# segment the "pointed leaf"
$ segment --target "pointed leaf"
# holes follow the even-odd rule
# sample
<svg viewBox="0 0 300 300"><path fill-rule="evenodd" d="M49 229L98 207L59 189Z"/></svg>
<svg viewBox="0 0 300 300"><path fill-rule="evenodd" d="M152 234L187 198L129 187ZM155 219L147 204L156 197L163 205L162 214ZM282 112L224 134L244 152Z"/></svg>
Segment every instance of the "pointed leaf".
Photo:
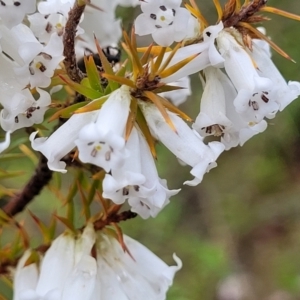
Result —
<svg viewBox="0 0 300 300"><path fill-rule="evenodd" d="M123 32L123 36L127 46L129 49L132 56L133 64L133 71L141 74L142 72L143 74L143 67L142 65L139 57L136 48L134 48L126 32L124 30Z"/></svg>
<svg viewBox="0 0 300 300"><path fill-rule="evenodd" d="M22 153L4 153L6 154L1 154L0 159L0 160L4 161L15 160L19 158L24 158L25 155Z"/></svg>
<svg viewBox="0 0 300 300"><path fill-rule="evenodd" d="M131 133L133 127L135 123L137 111L137 101L136 99L132 97L132 100L130 104L130 110L125 130L125 140L127 141Z"/></svg>
<svg viewBox="0 0 300 300"><path fill-rule="evenodd" d="M82 188L82 186L79 181L77 181L77 185L80 196L83 206L83 213L85 217L86 220L90 220L89 219L91 215L90 209L90 205L86 197Z"/></svg>
<svg viewBox="0 0 300 300"><path fill-rule="evenodd" d="M177 114L183 119L189 122L190 122L194 121L187 115L183 112L177 107L170 102L164 98L158 95L159 99L164 106L165 107L170 111Z"/></svg>
<svg viewBox="0 0 300 300"><path fill-rule="evenodd" d="M124 77L120 77L115 75L112 75L105 73L101 75L109 80L111 80L117 82L122 85L126 85L132 88L136 88L136 87L133 81Z"/></svg>
<svg viewBox="0 0 300 300"><path fill-rule="evenodd" d="M154 56L158 56L161 51L162 46L156 46L152 44L154 43L150 44L150 46L146 47L141 47L137 48L137 52L141 53L145 53L144 54L150 51L150 54ZM168 47L166 48L166 52L168 52L172 51L172 48ZM141 63L144 64L142 61L142 59L141 58Z"/></svg>
<svg viewBox="0 0 300 300"><path fill-rule="evenodd" d="M101 90L102 92L102 87L100 83L100 79L99 72L95 63L94 59L92 55L88 56L89 57L84 56L84 62L88 79L89 79L91 87L95 90L100 92Z"/></svg>
<svg viewBox="0 0 300 300"><path fill-rule="evenodd" d="M143 55L140 60L142 65L144 65L148 62L151 52L152 48L154 44L155 43L151 43L149 46L148 48L147 46L145 53L144 51ZM138 52L138 49L137 50Z"/></svg>
<svg viewBox="0 0 300 300"><path fill-rule="evenodd" d="M38 162L38 158L36 152L34 152L28 147L24 144L20 145L19 146L20 150L36 165Z"/></svg>
<svg viewBox="0 0 300 300"><path fill-rule="evenodd" d="M213 0L215 6L218 14L218 23L221 19L222 21L223 14L223 10L219 1L220 0Z"/></svg>
<svg viewBox="0 0 300 300"><path fill-rule="evenodd" d="M100 181L98 180L93 180L91 185L90 186L89 193L88 191L87 201L89 204L90 205L92 203L96 193L96 191L100 185Z"/></svg>
<svg viewBox="0 0 300 300"><path fill-rule="evenodd" d="M62 223L69 229L73 232L75 232L75 229L73 224L66 218L56 215L54 215L56 219L60 221Z"/></svg>
<svg viewBox="0 0 300 300"><path fill-rule="evenodd" d="M108 60L104 54L100 45L98 41L94 35L94 40L97 48L98 54L99 55L102 66L106 74L114 75L114 72L112 67ZM119 88L118 84L112 81L109 81L109 85L111 89L111 92Z"/></svg>
<svg viewBox="0 0 300 300"><path fill-rule="evenodd" d="M186 89L183 87L175 86L167 85L163 85L156 88L157 89L152 90L152 92L157 94L165 92L169 92L172 91Z"/></svg>
<svg viewBox="0 0 300 300"><path fill-rule="evenodd" d="M264 40L269 43L270 46L277 52L282 56L287 59L292 61L295 62L291 57L278 46L271 40L257 29L252 26L249 24L245 22L240 22L237 24L248 29L252 32L256 34L258 37Z"/></svg>
<svg viewBox="0 0 300 300"><path fill-rule="evenodd" d="M177 43L177 44L171 52L167 58L158 71L158 73L160 73L167 68L167 67L174 56L179 48L181 47L181 43Z"/></svg>
<svg viewBox="0 0 300 300"><path fill-rule="evenodd" d="M26 172L22 171L11 171L13 172L9 172L1 174L0 175L0 180L6 179L8 178L12 178L20 176L24 174L26 174Z"/></svg>
<svg viewBox="0 0 300 300"><path fill-rule="evenodd" d="M160 52L154 63L153 67L151 69L151 74L152 72L155 76L156 75L160 67L166 51L166 47L162 47Z"/></svg>
<svg viewBox="0 0 300 300"><path fill-rule="evenodd" d="M138 124L140 129L143 133L146 139L148 145L150 149L152 155L156 160L157 156L155 148L155 142L153 137L148 126L144 116L140 108L138 107L136 119L136 121Z"/></svg>
<svg viewBox="0 0 300 300"><path fill-rule="evenodd" d="M166 69L160 73L160 77L163 78L167 77L175 73L182 68L187 64L190 62L200 54L198 53L199 54L192 55L189 57L181 61Z"/></svg>
<svg viewBox="0 0 300 300"><path fill-rule="evenodd" d="M300 16L295 14L284 11L276 8L267 6L262 6L264 7L260 8L260 11L273 13L281 16L295 20L300 21Z"/></svg>
<svg viewBox="0 0 300 300"><path fill-rule="evenodd" d="M84 85L71 81L70 79L61 75L59 75L61 79L73 89L80 94L85 96L90 99L95 99L100 97L103 95L100 92L84 86Z"/></svg>
<svg viewBox="0 0 300 300"><path fill-rule="evenodd" d="M176 131L176 129L172 121L165 108L162 104L159 96L153 93L148 91L144 91L143 94L149 99L153 102L158 109L162 115L166 122L175 133Z"/></svg>
<svg viewBox="0 0 300 300"><path fill-rule="evenodd" d="M49 118L48 122L51 122L59 118L70 118L74 112L78 110L80 108L88 104L88 102L79 102L65 108L61 109L56 112Z"/></svg>
<svg viewBox="0 0 300 300"><path fill-rule="evenodd" d="M74 111L75 114L81 113L88 112L96 110L99 110L105 102L109 97L111 95L105 95L98 99L94 100L87 105L84 106Z"/></svg>

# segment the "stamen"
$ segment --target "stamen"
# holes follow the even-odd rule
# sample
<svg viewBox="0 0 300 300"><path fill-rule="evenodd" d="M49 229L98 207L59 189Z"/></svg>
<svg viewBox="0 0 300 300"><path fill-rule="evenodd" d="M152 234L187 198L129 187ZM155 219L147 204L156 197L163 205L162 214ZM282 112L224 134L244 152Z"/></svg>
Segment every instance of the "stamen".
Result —
<svg viewBox="0 0 300 300"><path fill-rule="evenodd" d="M269 98L265 96L267 95L263 94L262 93L261 98L265 103L268 103L269 102Z"/></svg>
<svg viewBox="0 0 300 300"><path fill-rule="evenodd" d="M225 126L217 124L212 125L207 127L200 128L203 130L205 129L205 133L210 134L212 134L217 137L222 136L223 136L223 131L224 133Z"/></svg>
<svg viewBox="0 0 300 300"><path fill-rule="evenodd" d="M168 9L164 6L160 6L159 8L163 11L166 11Z"/></svg>
<svg viewBox="0 0 300 300"><path fill-rule="evenodd" d="M92 157L96 157L98 153L98 149L97 151L96 147L92 149L91 154Z"/></svg>
<svg viewBox="0 0 300 300"><path fill-rule="evenodd" d="M129 190L126 186L124 189L123 187L123 193L122 191L123 196L128 196L129 194Z"/></svg>
<svg viewBox="0 0 300 300"><path fill-rule="evenodd" d="M34 75L35 73L34 68L31 66L32 62L29 66L29 71L31 75Z"/></svg>
<svg viewBox="0 0 300 300"><path fill-rule="evenodd" d="M150 18L154 20L158 19L156 18L158 17L154 14L150 14Z"/></svg>
<svg viewBox="0 0 300 300"><path fill-rule="evenodd" d="M38 107L29 107L26 112L25 114L28 119L32 117L32 113L36 110L40 108Z"/></svg>
<svg viewBox="0 0 300 300"><path fill-rule="evenodd" d="M105 154L105 159L106 161L110 161L111 157L111 151L107 151Z"/></svg>
<svg viewBox="0 0 300 300"><path fill-rule="evenodd" d="M255 111L259 110L259 106L257 102L255 101L251 101L251 105L254 111L255 109Z"/></svg>
<svg viewBox="0 0 300 300"><path fill-rule="evenodd" d="M52 58L52 56L44 52L42 52L38 54L41 55L44 59L49 60L53 59Z"/></svg>
<svg viewBox="0 0 300 300"><path fill-rule="evenodd" d="M43 63L39 62L37 62L35 66L35 67L41 71L41 72L45 72L47 69Z"/></svg>
<svg viewBox="0 0 300 300"><path fill-rule="evenodd" d="M48 22L45 28L45 31L48 33L50 33L53 27L52 24Z"/></svg>

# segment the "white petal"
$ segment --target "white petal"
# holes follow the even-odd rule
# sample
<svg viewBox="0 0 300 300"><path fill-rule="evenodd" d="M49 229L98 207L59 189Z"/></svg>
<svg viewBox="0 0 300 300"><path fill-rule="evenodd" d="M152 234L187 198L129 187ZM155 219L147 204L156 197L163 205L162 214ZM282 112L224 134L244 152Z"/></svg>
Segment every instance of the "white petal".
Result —
<svg viewBox="0 0 300 300"><path fill-rule="evenodd" d="M6 132L5 141L0 143L0 153L2 152L9 147L10 143L10 132L8 132L10 131Z"/></svg>
<svg viewBox="0 0 300 300"><path fill-rule="evenodd" d="M93 293L95 286L96 282L97 266L96 261L92 256L84 255L81 260L76 266L72 274L70 274L65 285L64 286L64 290L62 296L62 300L81 300L83 299L88 300L92 300L96 299L91 297Z"/></svg>
<svg viewBox="0 0 300 300"><path fill-rule="evenodd" d="M38 268L36 264L34 263L25 266L26 261L27 261L31 254L31 251L27 250L23 255L19 261L15 272L14 279L14 296L13 300L21 300L21 299L20 295L25 292L27 292L30 290L35 290L37 284L38 278Z"/></svg>
<svg viewBox="0 0 300 300"><path fill-rule="evenodd" d="M73 236L67 233L61 235L53 241L51 246L46 253L41 265L40 274L39 280L36 288L36 292L41 295L45 295L49 291L56 289L62 290L65 282L70 275L72 271L74 263L75 240Z"/></svg>
<svg viewBox="0 0 300 300"><path fill-rule="evenodd" d="M53 133L50 137L46 138L39 138L35 139L37 132L32 133L30 136L31 145L34 150L42 152L46 156L48 160L48 166L51 170L58 171L63 173L67 172L65 169L66 164L60 161L60 159L69 153L75 146L74 142L77 138L78 132L86 123L92 122L97 113L98 112L88 112L90 113L75 114L66 122Z"/></svg>

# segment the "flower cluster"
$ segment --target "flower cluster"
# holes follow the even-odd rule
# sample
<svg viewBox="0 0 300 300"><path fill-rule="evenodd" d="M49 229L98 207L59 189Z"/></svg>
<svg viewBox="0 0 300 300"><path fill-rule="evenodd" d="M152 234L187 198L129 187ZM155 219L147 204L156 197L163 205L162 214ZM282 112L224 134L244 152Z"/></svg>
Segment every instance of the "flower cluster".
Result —
<svg viewBox="0 0 300 300"><path fill-rule="evenodd" d="M270 46L285 57L289 58L277 45L266 36L263 28L256 28L252 25L265 19L256 13L267 7L264 0L246 1L241 9L236 1L229 0L224 9L215 1L219 17L215 25L209 25L193 0L183 8L181 0L119 0L109 1L99 0L94 3L78 0L45 0L36 4L34 0L8 3L3 0L0 6L0 80L1 104L0 123L7 136L0 144L0 153L9 147L12 132L25 127L35 127L29 138L32 149L43 154L51 171L66 173L68 167L76 166L92 172L101 182L99 197L103 203L108 199L110 210L104 205L104 212L118 210L125 202L130 206L131 212L145 219L156 216L170 202L170 198L179 193L180 189L169 189L166 180L160 177L156 167L157 154L154 146L159 141L176 156L181 163L189 166L191 176L183 184L194 186L201 183L205 174L218 165L217 160L223 151L242 145L253 136L266 130L269 121L300 95L300 83L295 81L286 82L272 60ZM178 267L169 267L138 243L125 236L124 241L130 252L122 253L122 248L111 235L96 231L89 223L82 235L64 234L55 240L38 267L37 262L31 263L33 252L27 251L19 261L15 277L15 299L142 299L163 299L176 271L182 266L177 258ZM141 10L130 36L124 31L122 47L128 59L120 62L120 50L116 46L122 35L120 21L115 15L116 6L138 6ZM198 72L203 88L199 112L194 121L177 107L192 94L189 76ZM39 134L35 125L45 122L45 112L49 121L59 119L59 123L52 132ZM147 47L137 48L136 34L141 36L151 34L154 42ZM52 95L61 89L67 94L66 101L56 100ZM101 216L100 220L109 225L120 222ZM280 14L300 20L297 16L280 11ZM208 143L206 137L212 135L216 138ZM82 58L83 69L75 62ZM152 266L159 275L152 271Z"/></svg>
<svg viewBox="0 0 300 300"><path fill-rule="evenodd" d="M52 244L44 256L34 260L35 251L27 250L19 261L14 277L15 288L14 295L15 300L53 299L62 300L94 300L99 299L103 300L114 299L141 299L145 297L149 299L165 299L168 288L172 283L175 274L182 266L180 259L174 254L177 266L169 266L141 244L127 236L123 237L128 249L125 253L115 237L110 232L95 232L92 224L88 224L82 234L77 235L67 232L59 236Z"/></svg>

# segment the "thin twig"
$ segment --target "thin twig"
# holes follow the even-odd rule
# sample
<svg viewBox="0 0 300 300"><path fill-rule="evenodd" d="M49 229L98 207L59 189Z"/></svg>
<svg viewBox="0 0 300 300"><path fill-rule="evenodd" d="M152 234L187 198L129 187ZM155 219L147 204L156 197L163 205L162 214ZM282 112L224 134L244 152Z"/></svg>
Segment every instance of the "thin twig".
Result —
<svg viewBox="0 0 300 300"><path fill-rule="evenodd" d="M244 21L245 21L259 11L260 9L261 8L266 5L267 1L268 0L253 0L252 2L245 6L241 8L241 10L237 13L224 20L223 18L223 23L225 28L236 26L239 22Z"/></svg>
<svg viewBox="0 0 300 300"><path fill-rule="evenodd" d="M8 216L13 216L20 212L24 210L24 209L33 199L36 196L40 193L44 186L48 184L52 177L53 172L48 168L47 163L47 158L41 154L39 162L34 175L30 179L21 192L14 196L9 201L2 209Z"/></svg>
<svg viewBox="0 0 300 300"><path fill-rule="evenodd" d="M112 214L108 216L104 219L100 219L94 222L94 226L95 230L100 230L109 225L112 223L119 223L119 222L128 220L136 217L137 215L138 214L131 211L124 211L118 214Z"/></svg>
<svg viewBox="0 0 300 300"><path fill-rule="evenodd" d="M69 13L69 17L66 24L63 38L64 50L63 55L65 56L64 63L66 71L70 78L74 81L80 83L84 76L80 69L78 68L76 59L75 48L75 39L78 25L86 5L79 5L76 0L73 7Z"/></svg>

